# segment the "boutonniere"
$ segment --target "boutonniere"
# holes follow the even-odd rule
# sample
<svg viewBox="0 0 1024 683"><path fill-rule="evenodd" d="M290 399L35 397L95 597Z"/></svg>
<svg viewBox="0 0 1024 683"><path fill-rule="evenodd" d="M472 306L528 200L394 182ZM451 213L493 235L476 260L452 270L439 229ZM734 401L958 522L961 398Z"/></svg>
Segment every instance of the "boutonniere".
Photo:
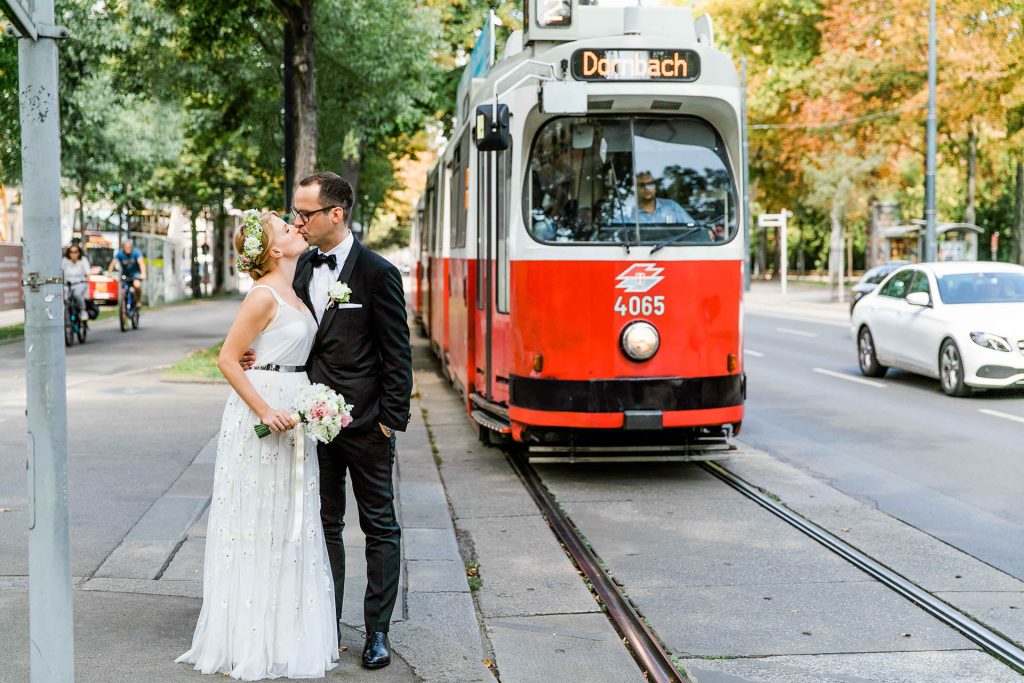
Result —
<svg viewBox="0 0 1024 683"><path fill-rule="evenodd" d="M345 282L333 282L328 287L328 298L327 309L331 308L335 303L345 303L349 302L352 291L350 287Z"/></svg>

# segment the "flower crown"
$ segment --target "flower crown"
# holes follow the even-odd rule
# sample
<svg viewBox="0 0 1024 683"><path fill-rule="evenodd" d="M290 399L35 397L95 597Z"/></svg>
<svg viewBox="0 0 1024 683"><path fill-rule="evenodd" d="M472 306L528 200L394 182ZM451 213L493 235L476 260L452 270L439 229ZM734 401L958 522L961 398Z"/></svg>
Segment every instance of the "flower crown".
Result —
<svg viewBox="0 0 1024 683"><path fill-rule="evenodd" d="M237 271L246 272L252 269L256 264L263 251L263 226L260 220L260 212L251 209L243 212L242 216L244 239L242 252L237 258Z"/></svg>

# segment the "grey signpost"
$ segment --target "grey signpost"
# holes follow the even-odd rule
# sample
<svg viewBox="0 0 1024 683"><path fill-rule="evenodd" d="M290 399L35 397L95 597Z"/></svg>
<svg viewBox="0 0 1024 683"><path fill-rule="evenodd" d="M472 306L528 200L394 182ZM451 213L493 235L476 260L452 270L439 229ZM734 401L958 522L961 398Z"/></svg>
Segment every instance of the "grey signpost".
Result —
<svg viewBox="0 0 1024 683"><path fill-rule="evenodd" d="M0 0L0 9L10 19L19 38L19 92L21 133L24 236L25 339L28 431L27 442L29 556L30 666L31 683L65 682L74 680L72 605L69 536L65 361L63 334L64 291L61 273L59 120L56 39L66 37L68 31L54 25L54 0Z"/></svg>

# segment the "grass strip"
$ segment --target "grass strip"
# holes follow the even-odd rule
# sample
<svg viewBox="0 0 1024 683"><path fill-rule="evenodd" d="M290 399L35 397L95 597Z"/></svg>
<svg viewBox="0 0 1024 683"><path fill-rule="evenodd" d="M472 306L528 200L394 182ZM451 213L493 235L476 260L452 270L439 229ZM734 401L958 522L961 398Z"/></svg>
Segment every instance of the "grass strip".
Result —
<svg viewBox="0 0 1024 683"><path fill-rule="evenodd" d="M181 381L199 381L204 382L215 381L226 382L217 366L217 361L223 342L219 342L210 348L194 351L172 365L161 374L163 378Z"/></svg>

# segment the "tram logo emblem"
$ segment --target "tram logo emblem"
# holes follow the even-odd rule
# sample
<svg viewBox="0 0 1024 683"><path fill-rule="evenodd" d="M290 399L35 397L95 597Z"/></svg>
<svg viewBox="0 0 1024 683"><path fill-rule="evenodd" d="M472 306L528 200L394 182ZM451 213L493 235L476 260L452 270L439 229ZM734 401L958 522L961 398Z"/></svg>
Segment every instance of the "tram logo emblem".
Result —
<svg viewBox="0 0 1024 683"><path fill-rule="evenodd" d="M665 278L660 274L665 270L653 263L637 263L632 265L616 277L618 281L617 288L629 293L639 293L648 292Z"/></svg>

